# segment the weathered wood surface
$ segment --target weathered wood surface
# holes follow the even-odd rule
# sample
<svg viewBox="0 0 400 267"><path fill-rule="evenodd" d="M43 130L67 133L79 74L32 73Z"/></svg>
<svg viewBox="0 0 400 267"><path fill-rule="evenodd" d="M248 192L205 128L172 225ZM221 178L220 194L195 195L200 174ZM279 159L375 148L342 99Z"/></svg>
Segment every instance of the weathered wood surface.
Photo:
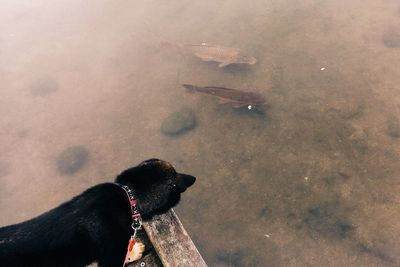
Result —
<svg viewBox="0 0 400 267"><path fill-rule="evenodd" d="M207 266L191 239L173 210L172 209L163 215L156 216L149 222L143 222L144 231L138 231L137 242L141 242L145 244L145 250L143 258L127 265L130 267L207 267ZM98 267L98 264L92 264L86 267Z"/></svg>
<svg viewBox="0 0 400 267"><path fill-rule="evenodd" d="M174 211L172 209L163 215L155 216L151 221L143 223L144 228L164 267L207 267L207 265L198 251L196 247L184 228Z"/></svg>
<svg viewBox="0 0 400 267"><path fill-rule="evenodd" d="M145 246L145 251L142 258L141 259L131 263L127 264L127 267L163 267L163 266L154 248L144 230L143 231L139 231L137 236L136 241L139 242L143 243ZM85 267L99 267L97 263L93 263ZM120 266L114 266L117 267L122 267Z"/></svg>
<svg viewBox="0 0 400 267"><path fill-rule="evenodd" d="M163 266L151 242L148 237L144 231L139 231L137 238L137 242L142 242L145 246L145 251L142 258L139 260L132 263L128 264L128 267L163 267Z"/></svg>
<svg viewBox="0 0 400 267"><path fill-rule="evenodd" d="M163 266L158 256L154 250L152 250L141 259L132 263L127 266L129 267L163 267Z"/></svg>

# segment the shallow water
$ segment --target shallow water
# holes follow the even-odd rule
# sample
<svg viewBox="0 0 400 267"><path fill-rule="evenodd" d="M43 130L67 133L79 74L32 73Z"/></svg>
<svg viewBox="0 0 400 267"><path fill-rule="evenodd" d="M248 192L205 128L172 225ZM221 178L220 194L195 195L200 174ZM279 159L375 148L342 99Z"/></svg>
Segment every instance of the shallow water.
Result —
<svg viewBox="0 0 400 267"><path fill-rule="evenodd" d="M396 1L318 1L314 0L232 1L95 1L19 1L3 0L0 9L0 142L0 225L15 223L29 218L53 207L94 184L112 180L118 172L147 158L158 157L172 162L178 170L198 176L195 186L186 192L176 210L186 228L210 266L400 266L399 164L400 148L400 68L400 3ZM163 44L199 43L212 43L239 48L255 56L259 61L254 66L229 66L223 69ZM264 95L268 102L260 112L221 105L213 97L185 92L182 83L230 87L254 90ZM164 135L159 128L170 114L189 107L194 111L197 123L195 128L177 136ZM67 162L60 172L59 158L72 148L79 148L81 162Z"/></svg>

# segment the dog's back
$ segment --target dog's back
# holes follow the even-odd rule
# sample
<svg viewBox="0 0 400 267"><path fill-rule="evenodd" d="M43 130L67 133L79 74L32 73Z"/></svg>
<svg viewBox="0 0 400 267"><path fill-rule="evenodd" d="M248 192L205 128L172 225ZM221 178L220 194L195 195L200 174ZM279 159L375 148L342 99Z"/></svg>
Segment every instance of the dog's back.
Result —
<svg viewBox="0 0 400 267"><path fill-rule="evenodd" d="M29 266L55 266L64 267L84 266L82 263L90 264L96 257L99 247L94 248L93 245L97 236L103 227L107 227L102 216L102 210L109 208L112 202L115 207L121 206L124 207L125 201L124 196L117 191L115 184L101 184L90 189L78 196L54 209L35 218L21 223L0 228L0 266L14 267ZM97 221L101 222L101 226L97 225ZM129 215L126 220L129 224ZM119 221L116 217L114 221ZM110 224L108 227L114 227Z"/></svg>
<svg viewBox="0 0 400 267"><path fill-rule="evenodd" d="M0 228L0 266L15 267L68 267L83 267L95 261L102 267L121 267L125 259L127 242L132 234L132 222L131 205L121 185L127 186L134 192L137 199L138 209L143 220L149 220L152 216L165 212L179 202L181 193L195 182L195 177L179 173L167 162L156 159L151 159L121 173L116 179L117 183L107 183L94 186L71 200L33 219L17 224Z"/></svg>

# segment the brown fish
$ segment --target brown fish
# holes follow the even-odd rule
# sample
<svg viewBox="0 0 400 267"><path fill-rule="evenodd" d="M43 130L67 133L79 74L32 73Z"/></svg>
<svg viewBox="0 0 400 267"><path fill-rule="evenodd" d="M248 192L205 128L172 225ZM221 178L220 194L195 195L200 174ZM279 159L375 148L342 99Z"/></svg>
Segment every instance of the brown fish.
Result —
<svg viewBox="0 0 400 267"><path fill-rule="evenodd" d="M198 92L215 96L219 98L221 104L231 104L235 108L239 108L245 106L252 105L256 106L264 104L266 102L265 98L261 94L254 92L248 92L236 89L227 88L210 86L204 87L194 85L186 84L182 85L189 91L194 92Z"/></svg>
<svg viewBox="0 0 400 267"><path fill-rule="evenodd" d="M258 61L253 57L244 53L237 48L227 47L203 43L201 44L185 44L184 47L188 47L194 55L204 61L209 61L218 62L219 64L218 66L221 68L231 64L246 64L253 65Z"/></svg>

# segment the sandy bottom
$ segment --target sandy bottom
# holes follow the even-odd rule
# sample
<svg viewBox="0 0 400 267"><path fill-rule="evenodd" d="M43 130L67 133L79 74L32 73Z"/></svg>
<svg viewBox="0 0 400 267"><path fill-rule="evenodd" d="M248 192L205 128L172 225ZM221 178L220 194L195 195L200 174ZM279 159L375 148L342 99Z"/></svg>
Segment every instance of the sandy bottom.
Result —
<svg viewBox="0 0 400 267"><path fill-rule="evenodd" d="M206 260L212 266L400 266L400 183L400 93L400 4L396 1L296 1L292 0L254 1L249 4L242 1L100 1L93 3L78 1L18 1L4 0L0 12L0 210L0 225L15 223L33 217L69 199L91 185L112 180L122 170L147 158L158 157L172 162L179 171L195 175L198 179L194 187L187 191L176 211ZM216 64L204 62L165 43L174 44L204 42L240 48L259 59L256 65L218 68ZM181 83L230 87L256 91L264 95L269 103L259 112L220 105L214 97L184 92ZM177 137L167 136L160 132L160 127L169 114L186 107L194 110L198 127Z"/></svg>

